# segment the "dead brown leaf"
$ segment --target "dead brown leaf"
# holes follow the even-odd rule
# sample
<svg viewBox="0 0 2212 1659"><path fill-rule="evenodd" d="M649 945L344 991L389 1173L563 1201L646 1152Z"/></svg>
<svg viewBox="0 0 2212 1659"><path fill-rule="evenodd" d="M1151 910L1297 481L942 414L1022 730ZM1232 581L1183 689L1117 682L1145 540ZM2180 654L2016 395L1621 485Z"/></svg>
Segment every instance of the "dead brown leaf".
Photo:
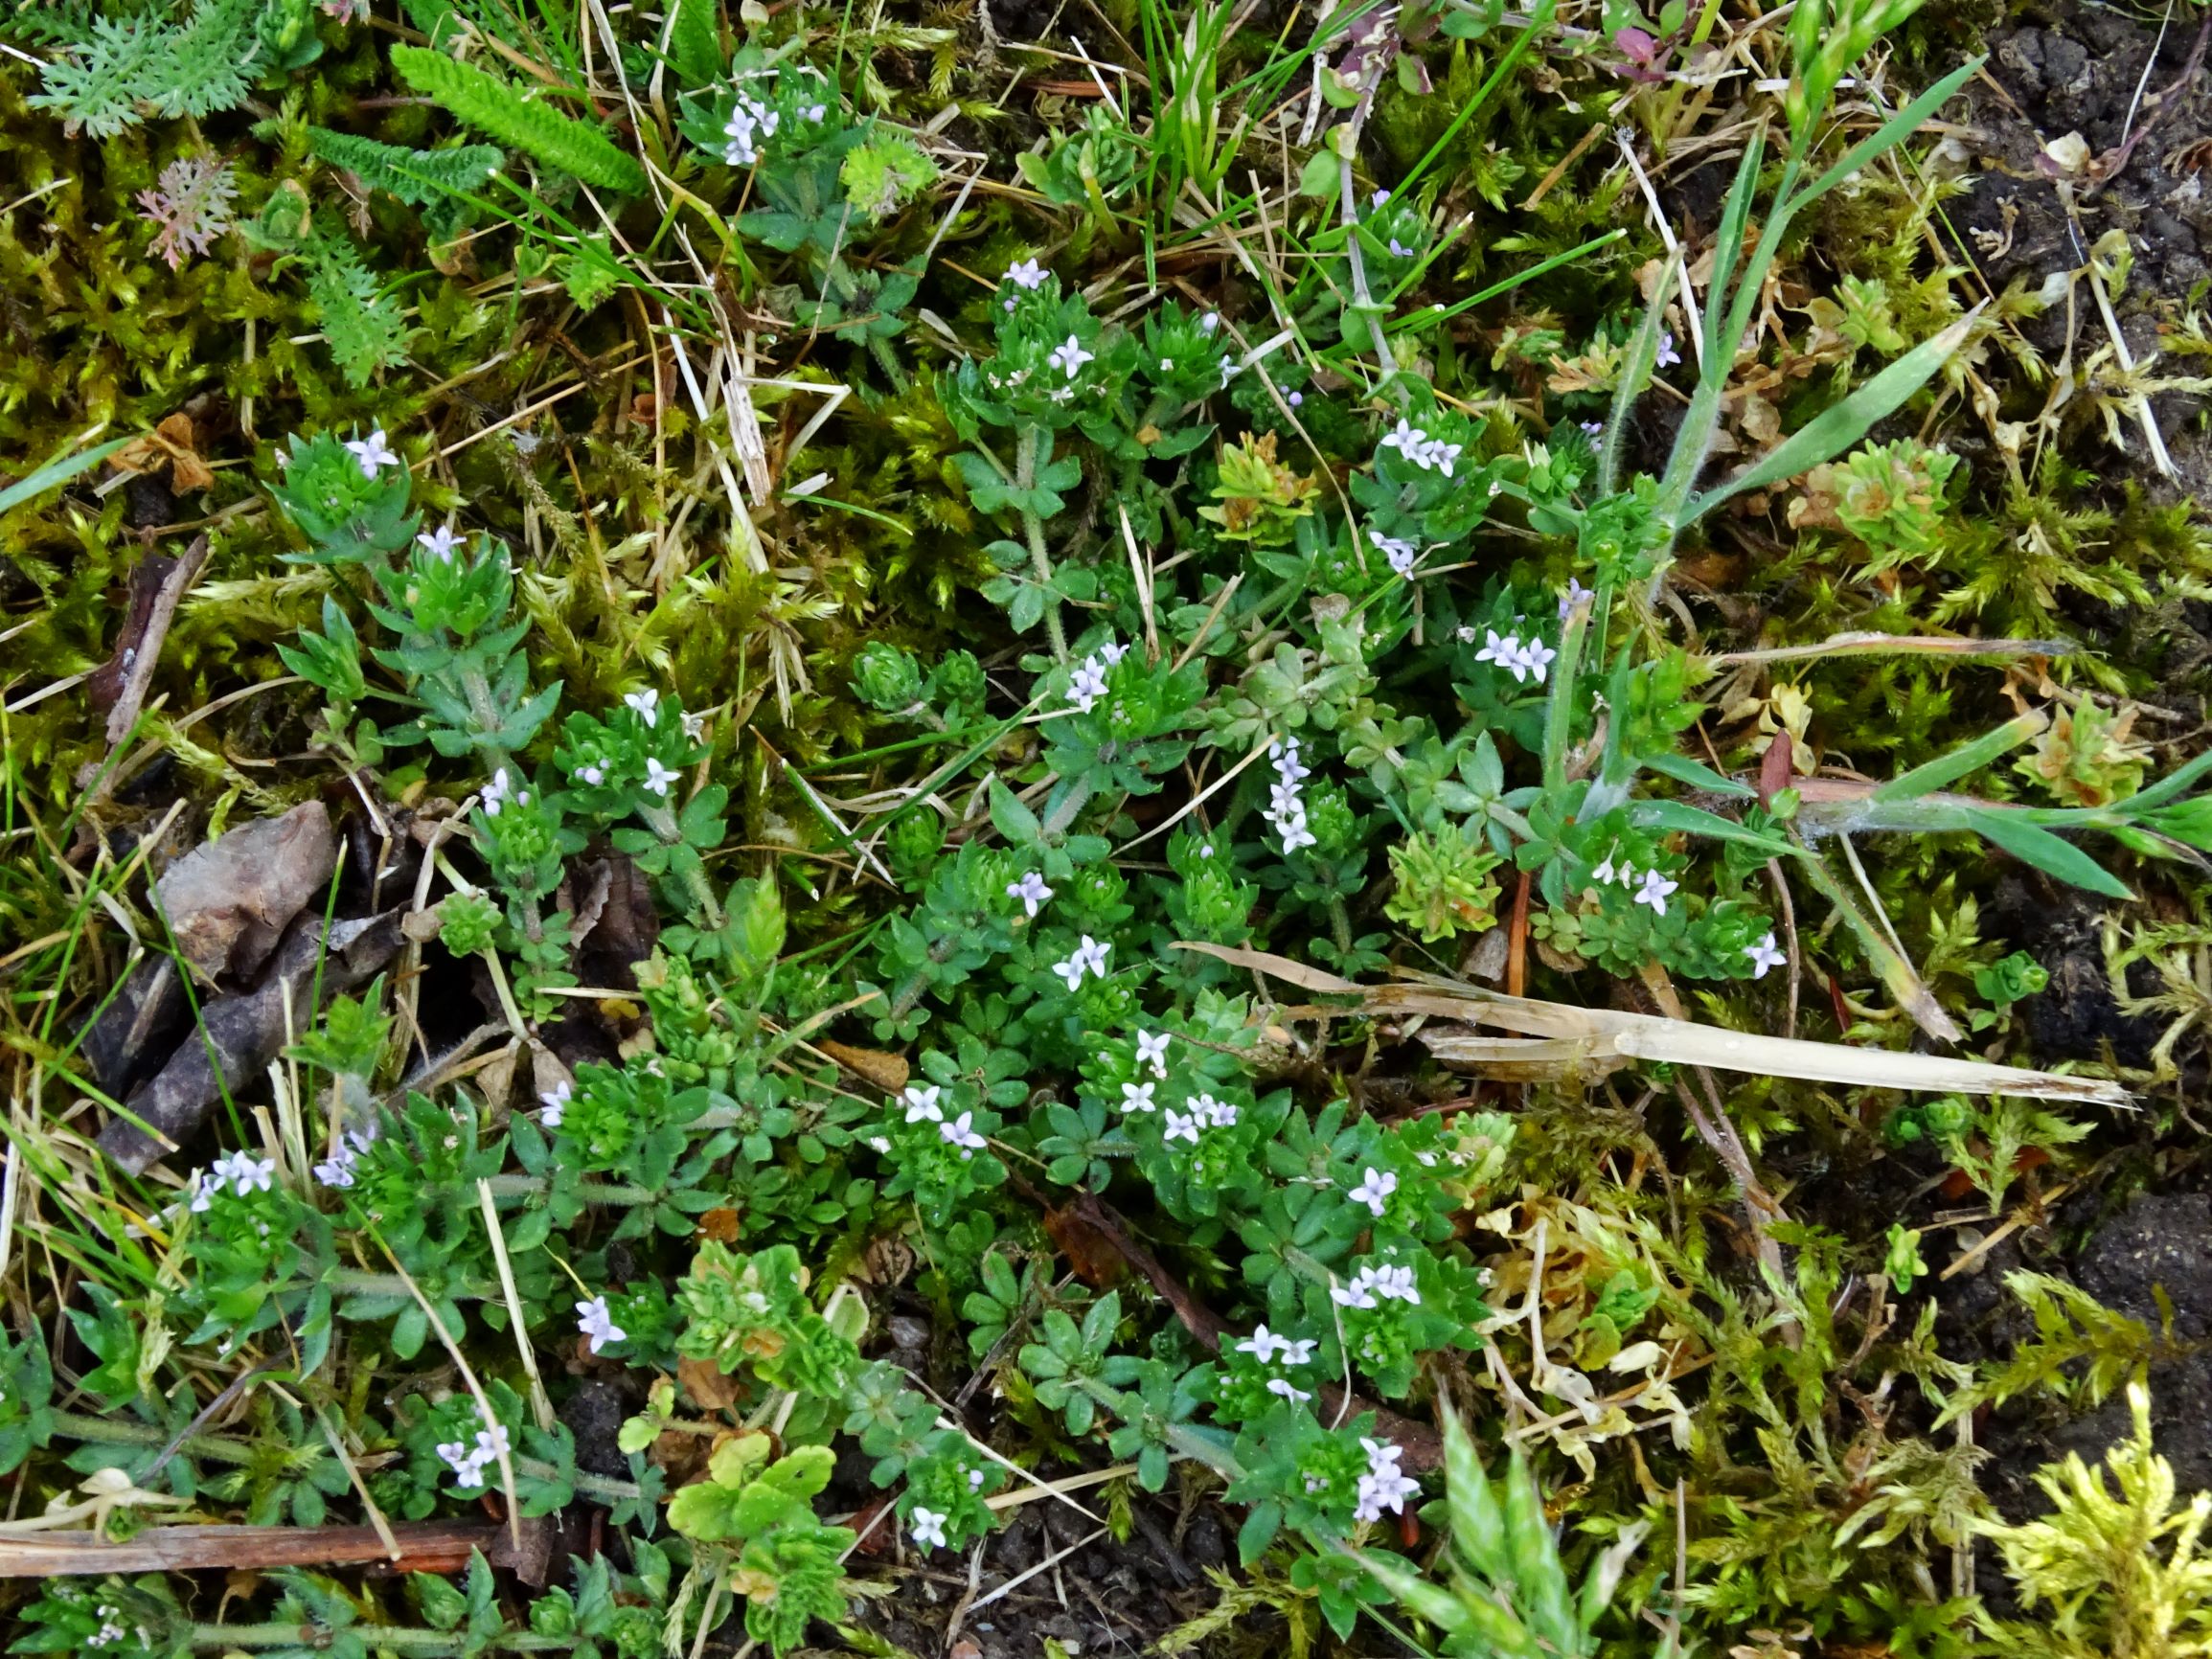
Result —
<svg viewBox="0 0 2212 1659"><path fill-rule="evenodd" d="M905 1088L911 1076L911 1068L905 1057L898 1054L855 1046L828 1039L818 1039L814 1045L835 1061L867 1082L888 1094L897 1094Z"/></svg>

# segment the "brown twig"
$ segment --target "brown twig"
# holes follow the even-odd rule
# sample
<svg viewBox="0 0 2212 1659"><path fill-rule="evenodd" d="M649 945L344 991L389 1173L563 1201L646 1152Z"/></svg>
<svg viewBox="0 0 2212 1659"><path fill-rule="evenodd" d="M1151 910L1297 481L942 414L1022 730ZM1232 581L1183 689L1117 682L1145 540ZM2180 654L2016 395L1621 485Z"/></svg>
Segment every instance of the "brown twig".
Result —
<svg viewBox="0 0 2212 1659"><path fill-rule="evenodd" d="M389 1572L456 1573L467 1569L471 1554L480 1550L493 1566L522 1571L534 1563L540 1577L548 1543L543 1522L531 1522L519 1547L510 1543L504 1528L485 1523L430 1523L392 1529L400 1555L394 1558L374 1526L287 1527L189 1525L149 1527L117 1543L90 1531L0 1538L0 1579L216 1569L259 1570L288 1566L373 1564Z"/></svg>

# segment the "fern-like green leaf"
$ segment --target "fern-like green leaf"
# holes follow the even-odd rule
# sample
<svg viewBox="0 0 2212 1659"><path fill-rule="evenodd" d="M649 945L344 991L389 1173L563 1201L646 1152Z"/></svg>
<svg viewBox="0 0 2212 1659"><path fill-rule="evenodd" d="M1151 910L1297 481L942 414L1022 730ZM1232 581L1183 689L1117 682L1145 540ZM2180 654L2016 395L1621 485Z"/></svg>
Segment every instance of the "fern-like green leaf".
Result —
<svg viewBox="0 0 2212 1659"><path fill-rule="evenodd" d="M368 188L383 191L411 206L431 206L450 196L478 190L497 171L504 155L497 146L472 145L445 149L422 150L312 126L308 129L308 151L322 161L355 173Z"/></svg>
<svg viewBox="0 0 2212 1659"><path fill-rule="evenodd" d="M320 312L324 337L348 382L357 388L365 386L375 374L403 357L408 334L397 300L379 292L377 283L350 240L339 235L317 234L306 247L308 291Z"/></svg>
<svg viewBox="0 0 2212 1659"><path fill-rule="evenodd" d="M71 129L80 129L97 140L112 137L143 119L139 103L148 77L175 32L153 16L123 16L92 19L88 34L43 68L43 90L27 100L32 106L54 111Z"/></svg>
<svg viewBox="0 0 2212 1659"><path fill-rule="evenodd" d="M408 82L467 125L594 187L634 194L645 193L647 181L641 164L619 148L599 127L563 115L542 103L529 100L498 77L424 49L398 45L391 50L395 66Z"/></svg>
<svg viewBox="0 0 2212 1659"><path fill-rule="evenodd" d="M686 83L696 88L707 86L718 79L723 69L723 55L717 20L716 0L676 0L667 46L670 60Z"/></svg>
<svg viewBox="0 0 2212 1659"><path fill-rule="evenodd" d="M172 34L142 94L166 116L197 118L232 108L244 101L263 67L263 50L258 31L260 8L256 0L200 0L187 24Z"/></svg>

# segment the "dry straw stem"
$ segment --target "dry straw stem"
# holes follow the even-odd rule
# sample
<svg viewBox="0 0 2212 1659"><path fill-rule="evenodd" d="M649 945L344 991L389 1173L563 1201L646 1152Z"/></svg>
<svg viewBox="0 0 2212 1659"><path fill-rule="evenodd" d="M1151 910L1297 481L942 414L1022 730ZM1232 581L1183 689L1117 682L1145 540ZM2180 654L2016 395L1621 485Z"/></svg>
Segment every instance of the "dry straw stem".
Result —
<svg viewBox="0 0 2212 1659"><path fill-rule="evenodd" d="M1451 1031L1423 1031L1421 1040L1441 1059L1482 1067L1529 1067L1533 1061L1553 1072L1611 1062L1644 1060L1859 1086L1940 1093L2000 1095L2125 1106L2132 1096L2111 1081L1967 1060L1745 1033L1639 1013L1585 1008L1499 993L1440 976L1402 972L1406 983L1366 987L1275 954L1183 941L1175 948L1201 952L1315 992L1360 997L1359 1013L1416 1015L1491 1026L1518 1034L1505 1040Z"/></svg>

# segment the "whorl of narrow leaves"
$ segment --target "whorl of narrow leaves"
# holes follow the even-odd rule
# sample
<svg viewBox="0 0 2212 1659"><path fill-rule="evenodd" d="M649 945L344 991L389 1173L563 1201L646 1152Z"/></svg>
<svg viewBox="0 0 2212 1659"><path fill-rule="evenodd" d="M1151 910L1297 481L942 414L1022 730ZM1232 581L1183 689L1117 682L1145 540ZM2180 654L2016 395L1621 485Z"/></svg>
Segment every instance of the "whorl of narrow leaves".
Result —
<svg viewBox="0 0 2212 1659"><path fill-rule="evenodd" d="M430 207L452 196L479 190L498 170L504 156L497 146L470 145L447 149L421 150L311 125L308 130L308 148L318 159L354 173L369 189L383 191L410 206Z"/></svg>
<svg viewBox="0 0 2212 1659"><path fill-rule="evenodd" d="M499 78L429 50L401 45L391 49L394 65L410 84L471 126L594 187L633 194L645 193L647 177L638 162L616 147L598 127L563 115L542 103L530 101Z"/></svg>

